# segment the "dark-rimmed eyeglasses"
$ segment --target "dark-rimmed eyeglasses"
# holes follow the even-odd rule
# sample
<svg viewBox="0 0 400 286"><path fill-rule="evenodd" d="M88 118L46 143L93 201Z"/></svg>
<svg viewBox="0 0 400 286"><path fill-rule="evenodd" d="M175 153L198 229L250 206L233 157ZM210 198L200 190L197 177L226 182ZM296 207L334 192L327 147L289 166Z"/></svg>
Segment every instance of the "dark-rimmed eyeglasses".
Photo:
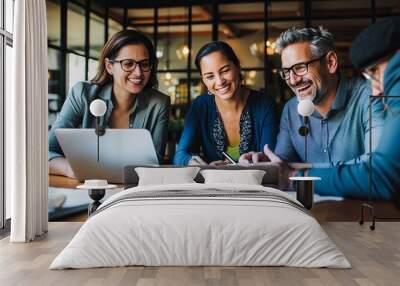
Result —
<svg viewBox="0 0 400 286"><path fill-rule="evenodd" d="M310 60L311 61L303 62L295 64L288 68L281 68L277 69L277 71L281 77L281 78L285 80L289 79L290 75L290 71L292 71L295 75L300 76L302 76L308 73L308 66L313 63L319 61L320 61L328 54L324 54L324 55L318 58Z"/></svg>
<svg viewBox="0 0 400 286"><path fill-rule="evenodd" d="M152 63L151 63L150 59L145 59L140 61L136 61L132 59L114 60L112 60L108 59L109 62L114 63L120 63L122 71L129 72L133 71L136 67L138 65L141 70L141 71L146 72L150 71L152 67Z"/></svg>

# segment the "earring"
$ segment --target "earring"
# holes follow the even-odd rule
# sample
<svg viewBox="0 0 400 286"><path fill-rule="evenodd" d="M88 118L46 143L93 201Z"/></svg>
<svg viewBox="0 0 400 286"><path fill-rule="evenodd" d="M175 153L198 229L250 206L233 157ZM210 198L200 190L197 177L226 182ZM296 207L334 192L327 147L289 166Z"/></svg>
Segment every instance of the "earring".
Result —
<svg viewBox="0 0 400 286"><path fill-rule="evenodd" d="M207 94L210 95L212 95L212 93L208 90L207 89Z"/></svg>

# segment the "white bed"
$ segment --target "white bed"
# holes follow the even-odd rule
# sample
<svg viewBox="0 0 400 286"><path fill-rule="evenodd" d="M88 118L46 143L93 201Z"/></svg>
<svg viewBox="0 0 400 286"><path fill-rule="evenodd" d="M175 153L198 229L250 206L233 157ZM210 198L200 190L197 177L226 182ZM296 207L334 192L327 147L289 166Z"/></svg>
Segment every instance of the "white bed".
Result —
<svg viewBox="0 0 400 286"><path fill-rule="evenodd" d="M118 193L107 199L87 221L68 245L51 264L50 269L106 267L135 265L156 266L277 266L351 268L350 264L342 253L330 239L317 222L300 203L279 190L255 185L223 184L182 184L136 187Z"/></svg>

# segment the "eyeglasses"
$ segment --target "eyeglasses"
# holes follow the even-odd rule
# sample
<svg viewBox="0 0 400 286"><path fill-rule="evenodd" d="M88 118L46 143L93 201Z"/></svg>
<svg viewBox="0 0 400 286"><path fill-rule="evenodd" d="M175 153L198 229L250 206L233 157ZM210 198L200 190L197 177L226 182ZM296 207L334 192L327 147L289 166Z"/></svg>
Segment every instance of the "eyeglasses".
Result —
<svg viewBox="0 0 400 286"><path fill-rule="evenodd" d="M150 71L152 67L152 63L151 63L150 59L145 59L140 61L136 61L132 59L116 60L112 60L108 59L109 62L114 63L120 63L122 70L126 72L130 72L134 70L136 68L137 64L141 70L141 71L146 72Z"/></svg>
<svg viewBox="0 0 400 286"><path fill-rule="evenodd" d="M320 61L328 54L324 54L324 55L318 58L305 62L298 63L288 68L279 68L277 71L281 77L281 78L285 80L289 79L290 75L290 71L292 71L295 75L300 76L302 76L308 73L308 66L312 63L319 61Z"/></svg>

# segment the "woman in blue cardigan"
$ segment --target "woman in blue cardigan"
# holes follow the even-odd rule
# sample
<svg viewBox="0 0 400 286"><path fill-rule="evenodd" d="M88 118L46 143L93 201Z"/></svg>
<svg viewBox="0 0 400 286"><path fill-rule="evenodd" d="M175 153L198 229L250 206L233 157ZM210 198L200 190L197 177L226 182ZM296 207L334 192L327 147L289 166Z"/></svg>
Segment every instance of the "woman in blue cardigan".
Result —
<svg viewBox="0 0 400 286"><path fill-rule="evenodd" d="M263 93L251 90L241 85L241 73L240 62L233 50L226 42L216 41L207 44L200 49L195 60L195 64L208 91L195 99L186 117L184 129L174 157L174 164L181 165L215 165L224 164L225 159L221 152L225 152L237 161L241 154L252 151L261 151L265 143L273 147L276 141L277 125L274 100Z"/></svg>

